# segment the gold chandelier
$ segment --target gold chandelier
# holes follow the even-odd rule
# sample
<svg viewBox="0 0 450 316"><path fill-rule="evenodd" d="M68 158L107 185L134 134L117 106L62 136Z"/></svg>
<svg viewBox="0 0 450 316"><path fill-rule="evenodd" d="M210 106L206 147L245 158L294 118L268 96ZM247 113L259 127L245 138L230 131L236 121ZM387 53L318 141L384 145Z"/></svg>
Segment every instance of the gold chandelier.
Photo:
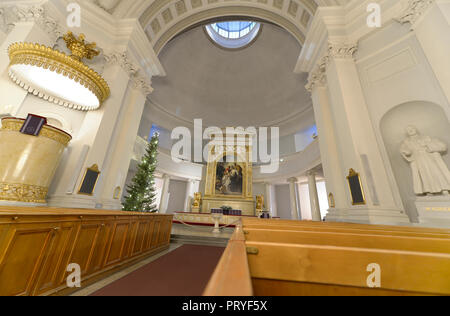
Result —
<svg viewBox="0 0 450 316"><path fill-rule="evenodd" d="M69 56L56 50L38 44L28 43L14 43L9 48L10 63L9 68L9 75L12 80L30 93L51 102L70 108L84 111L97 110L110 94L110 90L107 83L99 74L82 62L83 58L91 59L99 54L95 43L86 43L83 33L78 38L69 31L64 37L67 47L73 53Z"/></svg>

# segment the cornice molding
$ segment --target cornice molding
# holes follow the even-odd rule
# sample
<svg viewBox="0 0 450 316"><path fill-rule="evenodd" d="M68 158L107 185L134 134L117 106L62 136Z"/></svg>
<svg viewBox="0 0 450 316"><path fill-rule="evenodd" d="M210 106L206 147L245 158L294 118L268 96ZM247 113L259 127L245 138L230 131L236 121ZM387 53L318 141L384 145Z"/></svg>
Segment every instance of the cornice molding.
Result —
<svg viewBox="0 0 450 316"><path fill-rule="evenodd" d="M383 7L382 22L383 25L387 25L397 17L401 11L402 6L400 0L352 0L345 6L323 7L319 7L313 20L295 69L295 73L307 72L311 72L323 56L332 54L337 58L349 58L356 52L356 48L348 47L339 47L339 43L358 43L363 38L378 30L377 28L370 28L367 24L367 5L370 3L378 3ZM330 41L333 45L330 52Z"/></svg>
<svg viewBox="0 0 450 316"><path fill-rule="evenodd" d="M435 3L435 0L409 0L407 4L406 9L395 19L402 24L409 23L414 26L419 19L419 18L423 16L427 10L431 7L431 5Z"/></svg>
<svg viewBox="0 0 450 316"><path fill-rule="evenodd" d="M139 90L146 96L152 93L153 89L151 86L151 80L144 74L142 74L142 71L139 66L134 63L129 57L129 55L126 51L124 52L114 52L104 55L104 58L107 64L111 66L118 66L122 68L128 75L130 79L133 88Z"/></svg>
<svg viewBox="0 0 450 316"><path fill-rule="evenodd" d="M10 5L0 6L0 29L7 34L12 31L15 25L18 23L34 22L45 32L49 35L50 39L54 42L63 35L65 31L56 18L51 17L45 5L39 5L33 4L29 5L23 4L18 4L16 5Z"/></svg>
<svg viewBox="0 0 450 316"><path fill-rule="evenodd" d="M165 72L150 42L138 20L134 18L123 19L115 17L99 5L101 1L93 0L78 0L82 10L82 27L79 31L84 33L91 38L96 39L97 44L106 51L127 51L130 59L134 61L134 64L138 66L142 73L146 73L149 77L156 76L164 76ZM115 5L112 1L109 5ZM103 5L107 4L104 1Z"/></svg>

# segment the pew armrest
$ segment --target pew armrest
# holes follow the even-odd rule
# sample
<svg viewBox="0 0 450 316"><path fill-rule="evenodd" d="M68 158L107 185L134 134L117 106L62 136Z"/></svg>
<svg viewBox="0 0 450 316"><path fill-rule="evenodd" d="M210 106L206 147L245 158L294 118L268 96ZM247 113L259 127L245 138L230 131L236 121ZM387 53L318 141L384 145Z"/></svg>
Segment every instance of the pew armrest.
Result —
<svg viewBox="0 0 450 316"><path fill-rule="evenodd" d="M203 295L206 296L253 296L253 290L251 277L248 263L246 247L244 234L241 226L237 226L235 231L211 278Z"/></svg>

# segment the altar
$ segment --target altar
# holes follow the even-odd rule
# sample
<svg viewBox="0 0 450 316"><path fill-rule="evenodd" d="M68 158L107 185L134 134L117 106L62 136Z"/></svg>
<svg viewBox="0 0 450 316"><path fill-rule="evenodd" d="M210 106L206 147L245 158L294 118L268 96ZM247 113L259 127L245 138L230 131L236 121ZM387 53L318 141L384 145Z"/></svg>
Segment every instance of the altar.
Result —
<svg viewBox="0 0 450 316"><path fill-rule="evenodd" d="M201 213L211 213L211 209L219 209L223 207L242 211L242 215L249 216L255 216L255 203L253 195L252 158L252 139L254 135L249 132L232 128L228 128L220 133L218 131L209 133L211 140L208 149L208 157L207 170L205 182L205 190L200 209Z"/></svg>

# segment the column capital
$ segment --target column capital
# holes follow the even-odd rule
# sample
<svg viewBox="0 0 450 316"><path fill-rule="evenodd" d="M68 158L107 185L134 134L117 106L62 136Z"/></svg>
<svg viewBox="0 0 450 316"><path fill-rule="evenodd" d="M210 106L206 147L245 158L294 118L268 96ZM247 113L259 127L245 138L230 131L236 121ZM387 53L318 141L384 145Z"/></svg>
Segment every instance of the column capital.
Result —
<svg viewBox="0 0 450 316"><path fill-rule="evenodd" d="M336 59L353 59L354 54L357 52L358 48L358 43L349 42L347 42L328 41L328 48L327 55L328 56L324 57L326 61L326 64L328 64L329 59L333 58Z"/></svg>
<svg viewBox="0 0 450 316"><path fill-rule="evenodd" d="M313 89L320 86L322 87L326 86L327 82L326 70L331 59L352 59L358 48L358 43L351 43L332 41L328 41L328 48L326 54L321 58L313 69L309 76L307 85L305 87L308 91L312 93Z"/></svg>
<svg viewBox="0 0 450 316"><path fill-rule="evenodd" d="M119 66L120 67L131 77L138 73L139 69L139 67L133 63L129 57L128 53L126 51L122 52L113 51L105 54L104 57L105 60L107 65Z"/></svg>
<svg viewBox="0 0 450 316"><path fill-rule="evenodd" d="M290 177L292 178L287 179L287 182L292 183L297 183L298 181L299 180L295 177Z"/></svg>
<svg viewBox="0 0 450 316"><path fill-rule="evenodd" d="M312 92L314 88L320 86L324 87L327 83L326 70L328 59L328 57L323 57L320 61L315 67L309 76L307 85L304 87L310 92Z"/></svg>
<svg viewBox="0 0 450 316"><path fill-rule="evenodd" d="M130 78L133 88L139 90L142 94L146 96L152 93L153 89L151 86L151 80L147 76L142 74L143 72L140 67L133 62L129 56L128 51L120 52L114 51L103 55L107 65L112 65L121 67L128 75Z"/></svg>
<svg viewBox="0 0 450 316"><path fill-rule="evenodd" d="M317 174L318 173L314 170L310 170L308 171L307 171L306 175L309 177L313 177L315 178Z"/></svg>
<svg viewBox="0 0 450 316"><path fill-rule="evenodd" d="M153 92L153 89L151 85L152 84L151 80L146 77L142 75L138 72L131 77L131 81L133 86L133 88L139 90L145 97Z"/></svg>
<svg viewBox="0 0 450 316"><path fill-rule="evenodd" d="M419 18L423 16L427 10L431 7L431 5L435 3L435 0L408 0L408 1L404 7L404 9L401 13L396 19L400 24L410 23L413 27L419 19Z"/></svg>

